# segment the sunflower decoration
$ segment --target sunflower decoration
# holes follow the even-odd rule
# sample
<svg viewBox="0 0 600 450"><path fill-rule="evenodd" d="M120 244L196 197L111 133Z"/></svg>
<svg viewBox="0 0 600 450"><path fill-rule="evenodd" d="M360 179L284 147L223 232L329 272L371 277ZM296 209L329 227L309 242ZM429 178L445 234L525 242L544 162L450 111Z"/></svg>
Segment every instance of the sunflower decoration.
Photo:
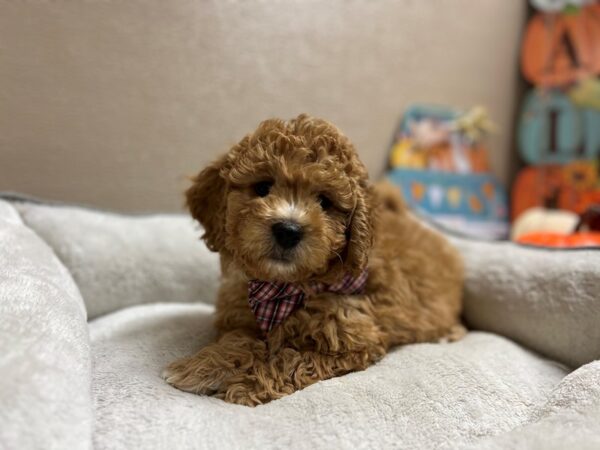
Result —
<svg viewBox="0 0 600 450"><path fill-rule="evenodd" d="M584 108L592 108L600 111L600 80L594 77L590 77L577 83L574 87L569 90L568 94L573 103Z"/></svg>
<svg viewBox="0 0 600 450"><path fill-rule="evenodd" d="M459 132L465 135L470 141L472 143L478 142L486 135L497 131L497 127L493 121L489 118L487 110L481 106L475 106L454 121L450 128L453 131Z"/></svg>
<svg viewBox="0 0 600 450"><path fill-rule="evenodd" d="M596 164L585 161L575 161L566 166L563 173L565 184L578 191L585 191L594 188L598 182L598 177Z"/></svg>

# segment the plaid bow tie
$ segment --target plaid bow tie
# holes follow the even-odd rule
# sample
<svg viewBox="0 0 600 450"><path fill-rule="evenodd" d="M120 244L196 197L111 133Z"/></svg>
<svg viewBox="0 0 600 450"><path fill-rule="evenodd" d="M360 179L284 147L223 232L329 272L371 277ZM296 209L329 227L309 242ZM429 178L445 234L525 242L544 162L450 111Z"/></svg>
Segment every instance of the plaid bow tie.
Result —
<svg viewBox="0 0 600 450"><path fill-rule="evenodd" d="M298 285L291 283L279 283L267 281L251 280L248 284L248 297L250 306L255 316L258 325L261 330L265 334L285 320L295 310L302 305L307 294ZM358 294L363 292L367 281L368 273L366 269L355 277L347 273L339 282L329 285L319 282L314 282L309 285L311 293L329 292L348 295Z"/></svg>

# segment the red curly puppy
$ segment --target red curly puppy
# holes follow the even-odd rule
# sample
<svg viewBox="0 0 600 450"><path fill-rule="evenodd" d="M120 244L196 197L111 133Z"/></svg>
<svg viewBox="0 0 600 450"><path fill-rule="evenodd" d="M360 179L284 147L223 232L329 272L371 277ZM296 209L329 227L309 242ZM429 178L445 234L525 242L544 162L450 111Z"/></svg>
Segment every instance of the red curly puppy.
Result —
<svg viewBox="0 0 600 450"><path fill-rule="evenodd" d="M172 363L163 373L168 383L185 391L213 395L230 402L253 406L283 397L316 382L353 371L362 370L383 357L391 346L459 337L463 331L460 321L463 268L457 253L440 234L424 226L408 213L395 189L386 185L372 186L351 142L331 123L302 114L291 121L268 120L195 178L193 186L186 192L190 213L205 227L203 238L210 249L221 253L222 281L216 305L217 340L194 355Z"/></svg>

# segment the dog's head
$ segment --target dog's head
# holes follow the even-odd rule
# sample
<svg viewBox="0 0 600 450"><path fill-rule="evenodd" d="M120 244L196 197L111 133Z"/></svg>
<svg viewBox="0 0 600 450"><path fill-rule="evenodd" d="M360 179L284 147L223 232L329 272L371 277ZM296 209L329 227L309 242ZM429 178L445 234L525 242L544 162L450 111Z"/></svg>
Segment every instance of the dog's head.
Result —
<svg viewBox="0 0 600 450"><path fill-rule="evenodd" d="M289 121L273 119L262 122L254 132L246 136L225 155L199 173L186 193L188 206L193 217L201 223L205 230L203 238L211 250L228 254L234 263L251 278L290 282L304 282L310 279L332 281L345 272L358 273L365 267L372 240L370 189L365 168L358 158L351 142L333 125L323 120L303 115Z"/></svg>

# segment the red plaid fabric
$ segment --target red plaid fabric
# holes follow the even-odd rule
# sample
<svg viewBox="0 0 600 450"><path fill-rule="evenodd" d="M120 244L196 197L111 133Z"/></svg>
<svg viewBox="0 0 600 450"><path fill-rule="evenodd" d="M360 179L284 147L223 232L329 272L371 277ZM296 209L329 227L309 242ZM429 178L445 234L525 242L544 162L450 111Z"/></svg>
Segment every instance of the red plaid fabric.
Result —
<svg viewBox="0 0 600 450"><path fill-rule="evenodd" d="M261 331L265 334L281 323L296 309L303 304L307 293L303 291L301 287L292 283L279 283L267 281L251 280L248 285L248 295L249 303ZM329 285L315 281L309 285L311 295L323 292L330 292L348 295L355 295L363 292L368 278L368 273L366 269L359 275L355 277L347 273L339 282Z"/></svg>

